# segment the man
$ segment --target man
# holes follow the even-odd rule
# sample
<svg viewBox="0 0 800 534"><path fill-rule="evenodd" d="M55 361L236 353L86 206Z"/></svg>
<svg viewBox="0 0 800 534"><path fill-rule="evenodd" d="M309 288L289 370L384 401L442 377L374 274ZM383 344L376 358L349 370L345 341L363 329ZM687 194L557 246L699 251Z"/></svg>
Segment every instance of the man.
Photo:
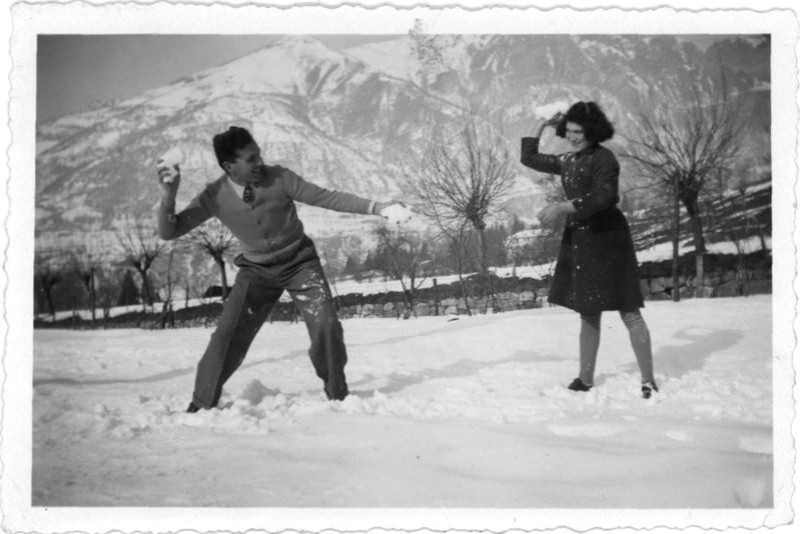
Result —
<svg viewBox="0 0 800 534"><path fill-rule="evenodd" d="M329 399L342 400L348 393L344 370L347 359L342 327L338 319L329 287L313 242L305 233L296 211L295 201L342 212L379 215L385 208L401 202L374 202L346 193L323 189L306 181L288 169L263 164L259 147L245 128L233 127L214 137L213 144L218 163L226 173L208 185L179 213L175 214L175 200L180 181L179 166L160 165L158 172L163 191L158 211L158 232L162 239L171 240L182 236L213 216L225 224L241 243L242 252L234 261L239 270L214 332L198 366L193 397L187 412L216 407L224 384L241 364L254 337L284 290L288 290L305 321L311 341L309 354L317 376L323 380L325 393Z"/></svg>

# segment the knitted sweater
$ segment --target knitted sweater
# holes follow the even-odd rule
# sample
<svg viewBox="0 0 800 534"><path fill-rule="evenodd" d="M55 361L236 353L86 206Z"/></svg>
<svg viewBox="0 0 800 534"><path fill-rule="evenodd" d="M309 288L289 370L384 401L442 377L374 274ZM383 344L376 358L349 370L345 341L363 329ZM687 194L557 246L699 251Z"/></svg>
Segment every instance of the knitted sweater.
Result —
<svg viewBox="0 0 800 534"><path fill-rule="evenodd" d="M174 202L160 202L158 212L158 234L162 239L171 240L180 237L212 217L217 217L241 243L244 258L256 263L270 264L286 256L289 251L298 247L304 236L304 227L297 215L295 201L340 212L367 214L371 211L373 203L356 195L325 189L308 182L290 170L279 166L265 166L261 181L253 184L254 200L248 205L239 197L225 175L207 185L183 210L176 214Z"/></svg>

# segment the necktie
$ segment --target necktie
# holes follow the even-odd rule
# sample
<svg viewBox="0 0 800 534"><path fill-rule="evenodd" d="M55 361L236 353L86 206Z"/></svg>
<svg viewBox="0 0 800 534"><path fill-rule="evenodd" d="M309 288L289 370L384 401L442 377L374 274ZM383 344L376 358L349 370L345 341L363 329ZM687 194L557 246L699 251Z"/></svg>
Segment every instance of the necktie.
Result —
<svg viewBox="0 0 800 534"><path fill-rule="evenodd" d="M252 186L249 184L247 184L244 189L242 198L245 203L249 204L253 202L254 198L254 194Z"/></svg>

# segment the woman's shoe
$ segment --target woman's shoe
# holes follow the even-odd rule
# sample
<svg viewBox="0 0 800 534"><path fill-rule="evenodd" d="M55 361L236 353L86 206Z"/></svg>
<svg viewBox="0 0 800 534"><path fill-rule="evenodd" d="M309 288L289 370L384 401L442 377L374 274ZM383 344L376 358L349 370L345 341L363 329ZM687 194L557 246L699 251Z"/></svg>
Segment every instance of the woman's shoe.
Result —
<svg viewBox="0 0 800 534"><path fill-rule="evenodd" d="M580 378L576 378L568 387L570 390L582 392L586 392L590 390L593 386L584 384Z"/></svg>
<svg viewBox="0 0 800 534"><path fill-rule="evenodd" d="M654 381L644 381L641 388L643 399L647 399L651 398L653 392L657 392L659 391Z"/></svg>

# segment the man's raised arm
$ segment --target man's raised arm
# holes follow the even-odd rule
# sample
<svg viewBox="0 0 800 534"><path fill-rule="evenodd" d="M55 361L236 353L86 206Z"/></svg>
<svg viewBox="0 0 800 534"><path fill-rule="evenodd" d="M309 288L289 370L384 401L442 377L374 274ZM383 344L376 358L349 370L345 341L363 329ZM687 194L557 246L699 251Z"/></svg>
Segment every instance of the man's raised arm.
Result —
<svg viewBox="0 0 800 534"><path fill-rule="evenodd" d="M204 204L202 196L206 194L205 190L196 197L179 213L175 214L175 203L181 176L178 164L166 165L161 164L157 169L159 179L162 189L162 196L158 205L157 222L158 234L161 239L172 240L181 237L210 218L211 214Z"/></svg>

